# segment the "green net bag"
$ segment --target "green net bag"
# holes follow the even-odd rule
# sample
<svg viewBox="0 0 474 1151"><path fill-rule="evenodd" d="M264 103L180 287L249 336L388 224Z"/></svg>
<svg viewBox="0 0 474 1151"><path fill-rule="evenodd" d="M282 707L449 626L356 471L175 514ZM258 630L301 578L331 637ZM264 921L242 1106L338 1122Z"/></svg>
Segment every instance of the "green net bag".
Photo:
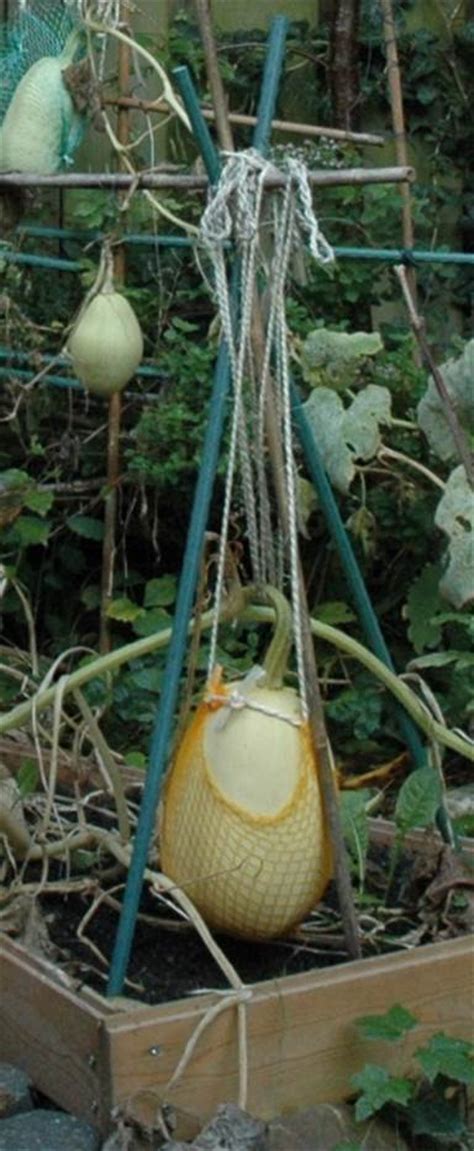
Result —
<svg viewBox="0 0 474 1151"><path fill-rule="evenodd" d="M31 0L19 4L13 17L0 31L0 170L33 171L46 174L54 172L71 161L73 152L84 131L84 118L75 109L71 95L63 80L62 73L84 53L80 26L76 17L75 5L62 3L57 0Z"/></svg>

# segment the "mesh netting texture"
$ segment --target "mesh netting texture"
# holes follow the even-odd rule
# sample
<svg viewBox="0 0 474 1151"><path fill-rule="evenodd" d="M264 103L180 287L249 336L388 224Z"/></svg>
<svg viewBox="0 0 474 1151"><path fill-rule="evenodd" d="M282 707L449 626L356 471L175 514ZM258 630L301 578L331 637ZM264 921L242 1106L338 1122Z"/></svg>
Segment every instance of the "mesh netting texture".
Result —
<svg viewBox="0 0 474 1151"><path fill-rule="evenodd" d="M0 123L3 119L16 88L27 71L39 60L44 57L60 55L70 34L75 26L75 5L71 4L66 5L59 0L30 0L30 3L18 3L7 23L0 27Z"/></svg>

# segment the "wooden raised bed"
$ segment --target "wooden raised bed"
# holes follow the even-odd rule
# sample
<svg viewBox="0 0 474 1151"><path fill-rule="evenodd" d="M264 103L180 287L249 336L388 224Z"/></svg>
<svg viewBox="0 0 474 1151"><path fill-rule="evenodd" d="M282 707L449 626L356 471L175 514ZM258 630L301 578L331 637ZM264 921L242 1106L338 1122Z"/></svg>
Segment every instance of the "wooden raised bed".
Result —
<svg viewBox="0 0 474 1151"><path fill-rule="evenodd" d="M221 1013L202 1034L187 1069L172 1089L162 1094L196 1026L217 997L212 993L150 1008L125 1000L109 1001L85 988L79 988L55 966L30 954L21 946L6 939L0 946L0 1014L1 1058L25 1068L39 1088L57 1104L99 1125L105 1134L110 1127L112 1111L118 1109L141 1122L152 1126L162 1102L169 1104L177 1117L177 1136L192 1137L219 1103L236 1100L238 1087L238 1055L236 1013L233 1007ZM368 1060L396 1066L400 1074L409 1068L412 1051L439 1030L469 1040L472 1033L473 952L471 938L464 937L378 958L373 958L254 985L248 1007L249 1110L263 1119L322 1101L339 1102L349 1095L350 1076ZM414 1012L421 1023L402 1046L369 1044L360 1038L353 1021L363 1013L384 1012L397 1001Z"/></svg>

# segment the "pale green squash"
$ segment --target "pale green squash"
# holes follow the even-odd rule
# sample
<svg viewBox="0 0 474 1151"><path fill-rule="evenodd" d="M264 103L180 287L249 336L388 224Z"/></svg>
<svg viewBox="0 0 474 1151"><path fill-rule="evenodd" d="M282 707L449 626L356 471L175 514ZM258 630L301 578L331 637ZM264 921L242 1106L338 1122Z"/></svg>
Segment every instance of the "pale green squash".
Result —
<svg viewBox="0 0 474 1151"><path fill-rule="evenodd" d="M44 174L54 173L65 163L70 161L70 155L82 134L83 120L74 109L73 101L63 82L62 73L73 61L78 42L78 33L74 32L70 37L62 53L56 57L44 57L36 62L26 73L18 85L5 115L0 138L0 171L29 171Z"/></svg>
<svg viewBox="0 0 474 1151"><path fill-rule="evenodd" d="M143 338L139 323L131 306L125 297L110 287L106 287L91 299L81 314L69 338L67 347L75 374L91 393L105 397L121 391L134 375L143 355Z"/></svg>

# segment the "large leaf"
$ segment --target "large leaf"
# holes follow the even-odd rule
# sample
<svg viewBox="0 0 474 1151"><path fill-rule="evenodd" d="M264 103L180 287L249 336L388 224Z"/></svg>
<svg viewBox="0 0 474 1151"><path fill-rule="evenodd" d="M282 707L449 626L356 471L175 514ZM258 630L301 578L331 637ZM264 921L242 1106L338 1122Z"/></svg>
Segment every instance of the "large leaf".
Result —
<svg viewBox="0 0 474 1151"><path fill-rule="evenodd" d="M395 821L399 838L403 838L408 832L416 828L425 828L433 823L441 800L441 783L438 773L432 768L428 766L416 769L407 777L399 791L395 811Z"/></svg>
<svg viewBox="0 0 474 1151"><path fill-rule="evenodd" d="M301 360L304 379L313 387L323 386L340 391L352 385L362 358L373 355L382 350L383 345L379 334L362 332L350 333L335 331L320 327L309 334L303 344L301 355Z"/></svg>
<svg viewBox="0 0 474 1151"><path fill-rule="evenodd" d="M448 361L439 368L459 420L468 432L474 432L474 338L466 346L461 356L457 359ZM432 377L430 377L426 393L418 404L417 413L418 423L428 440L431 448L441 460L447 461L456 458L458 454L446 416L445 407Z"/></svg>
<svg viewBox="0 0 474 1151"><path fill-rule="evenodd" d="M316 443L331 481L338 490L346 494L354 477L356 460L366 461L374 457L381 443L380 426L389 422L391 407L391 396L387 388L369 384L346 408L338 394L326 387L319 387L313 391L304 406L307 417L312 428Z"/></svg>
<svg viewBox="0 0 474 1151"><path fill-rule="evenodd" d="M421 654L426 648L434 647L440 642L442 631L442 624L438 618L442 605L439 592L439 584L442 573L442 568L440 564L428 564L422 570L410 588L403 614L409 621L408 636L417 654Z"/></svg>
<svg viewBox="0 0 474 1151"><path fill-rule="evenodd" d="M466 476L464 467L460 465L450 475L444 492L435 513L435 525L449 537L448 558L447 568L440 582L440 591L458 610L474 600L474 498Z"/></svg>

